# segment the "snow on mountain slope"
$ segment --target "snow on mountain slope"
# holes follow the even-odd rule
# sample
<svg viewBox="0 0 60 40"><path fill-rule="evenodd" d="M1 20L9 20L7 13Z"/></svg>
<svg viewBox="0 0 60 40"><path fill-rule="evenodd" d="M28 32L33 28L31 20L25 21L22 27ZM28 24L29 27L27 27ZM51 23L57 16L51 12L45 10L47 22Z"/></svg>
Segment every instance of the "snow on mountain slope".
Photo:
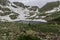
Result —
<svg viewBox="0 0 60 40"><path fill-rule="evenodd" d="M4 6L0 4L0 6L2 8L0 11L1 13L0 13L0 19L1 21L9 21L9 22L13 22L13 21L20 21L20 20L25 20L25 21L41 21L41 22L48 22L42 19L35 19L33 18L33 20L28 18L36 17L37 14L40 13L38 12L38 9L36 11L32 11L32 10L30 11L30 10L28 10L28 8L23 8L23 7L20 7L14 4L14 3L11 3L9 5ZM33 12L34 15L30 15L30 12ZM15 18L16 14L17 14L17 17ZM5 12L8 12L8 13L5 13ZM10 17L12 17L11 19ZM15 6L15 7L12 7ZM17 7L17 8L14 8ZM9 11L8 11L9 8ZM12 5L14 5L12 6ZM4 9L2 10L2 9ZM3 11L4 10L4 11ZM14 16L14 17L13 16ZM13 18L13 19L12 19Z"/></svg>
<svg viewBox="0 0 60 40"><path fill-rule="evenodd" d="M59 18L60 16L60 4L59 6L54 8L51 10L45 12L46 16L44 19L48 21Z"/></svg>
<svg viewBox="0 0 60 40"><path fill-rule="evenodd" d="M14 2L10 3L7 3L9 4L4 6L0 4L0 20L3 21L9 21L10 22L23 20L26 21L35 21L46 22L48 21L44 20L44 18L52 14L52 13L58 11L56 12L60 11L60 4L59 6L55 5L58 7L53 7L53 9L49 10L46 11L46 10L43 12L44 11L40 12L39 9L41 9L36 6L27 6L21 3L17 2L14 3ZM48 6L47 6L46 9L49 9L47 8ZM52 2L55 3L57 2ZM52 4L51 6L53 6ZM50 8L51 7L49 7L49 8ZM44 8L43 7L43 9L44 9Z"/></svg>
<svg viewBox="0 0 60 40"><path fill-rule="evenodd" d="M44 12L47 13L51 13L56 11L60 11L60 4L59 6L54 8L51 10Z"/></svg>

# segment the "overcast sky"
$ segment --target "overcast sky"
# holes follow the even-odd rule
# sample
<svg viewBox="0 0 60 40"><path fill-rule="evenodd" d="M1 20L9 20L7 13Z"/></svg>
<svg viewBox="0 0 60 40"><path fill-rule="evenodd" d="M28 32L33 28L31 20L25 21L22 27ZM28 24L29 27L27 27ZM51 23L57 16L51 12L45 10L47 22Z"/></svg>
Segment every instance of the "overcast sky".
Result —
<svg viewBox="0 0 60 40"><path fill-rule="evenodd" d="M12 2L16 1L21 2L22 2L26 5L33 5L36 6L34 5L38 6L42 6L46 4L48 2L57 1L59 0L9 0Z"/></svg>

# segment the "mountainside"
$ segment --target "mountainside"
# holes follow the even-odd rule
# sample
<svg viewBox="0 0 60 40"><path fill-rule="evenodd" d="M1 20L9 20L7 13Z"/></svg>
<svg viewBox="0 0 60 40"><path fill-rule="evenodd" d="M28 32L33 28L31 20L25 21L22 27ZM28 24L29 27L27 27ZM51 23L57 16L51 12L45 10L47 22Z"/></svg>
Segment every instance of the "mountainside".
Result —
<svg viewBox="0 0 60 40"><path fill-rule="evenodd" d="M46 17L42 19L44 19L48 21L52 20L56 18L60 17L60 1L55 1L57 2L50 2L46 4L46 5L39 9L40 13L43 13L41 14L39 15L41 16L42 15Z"/></svg>
<svg viewBox="0 0 60 40"><path fill-rule="evenodd" d="M4 5L0 3L0 20L3 21L9 21L10 22L23 20L28 21L36 21L47 22L45 18L50 15L58 9L57 13L59 10L60 12L60 6L58 5L58 1L54 2L50 2L46 4L46 5L41 8L40 8L37 6L27 6L20 2L8 2L10 1L6 2L8 5Z"/></svg>
<svg viewBox="0 0 60 40"><path fill-rule="evenodd" d="M54 2L49 2L41 8L40 8L37 6L29 6L22 4L24 3L18 2L11 2L6 0L2 1L4 0L0 0L0 40L60 40L60 3L59 5L58 1Z"/></svg>
<svg viewBox="0 0 60 40"><path fill-rule="evenodd" d="M57 2L49 2L40 9L41 12L46 11L52 10L54 8L59 6L60 5L60 1L55 1Z"/></svg>
<svg viewBox="0 0 60 40"><path fill-rule="evenodd" d="M0 4L0 20L3 21L10 21L8 22L15 21L25 20L28 21L38 21L47 22L45 20L39 19L34 19L39 17L38 16L37 14L39 14L38 9L38 7L36 6L32 6L32 7L24 5L23 3L18 2L14 2L12 3L8 3L8 5L4 5Z"/></svg>

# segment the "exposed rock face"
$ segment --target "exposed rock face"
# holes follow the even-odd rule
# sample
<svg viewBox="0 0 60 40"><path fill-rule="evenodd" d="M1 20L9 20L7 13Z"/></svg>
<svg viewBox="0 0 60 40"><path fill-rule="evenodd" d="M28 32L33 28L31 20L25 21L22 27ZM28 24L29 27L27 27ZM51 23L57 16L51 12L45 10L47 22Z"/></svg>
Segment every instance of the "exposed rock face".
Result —
<svg viewBox="0 0 60 40"><path fill-rule="evenodd" d="M30 8L28 9L31 10L35 11L40 8L37 6L33 6Z"/></svg>
<svg viewBox="0 0 60 40"><path fill-rule="evenodd" d="M25 8L29 8L31 6L26 6L25 4Z"/></svg>
<svg viewBox="0 0 60 40"><path fill-rule="evenodd" d="M13 2L14 4L20 7L23 7L24 9L24 4L20 2Z"/></svg>
<svg viewBox="0 0 60 40"><path fill-rule="evenodd" d="M0 0L0 4L5 5L7 5L9 1L7 0Z"/></svg>

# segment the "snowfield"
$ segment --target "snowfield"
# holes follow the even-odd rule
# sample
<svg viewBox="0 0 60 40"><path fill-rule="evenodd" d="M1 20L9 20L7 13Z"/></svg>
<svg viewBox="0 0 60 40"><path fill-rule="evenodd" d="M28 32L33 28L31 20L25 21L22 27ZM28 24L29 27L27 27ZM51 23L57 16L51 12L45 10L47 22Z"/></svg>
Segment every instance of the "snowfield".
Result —
<svg viewBox="0 0 60 40"><path fill-rule="evenodd" d="M28 8L23 8L23 7L16 6L14 3L8 3L9 5L4 6L0 4L0 6L1 8L7 8L11 10L10 12L15 12L15 13L19 14L16 19L12 19L9 17L10 15L14 15L14 13L11 13L9 15L5 15L5 16L0 16L0 21L8 21L8 22L20 21L20 20L24 20L24 21L40 21L40 22L47 22L46 20L41 19L41 18L45 18L46 16L41 16L41 18L39 18L39 16L37 14L39 14L39 13L42 14L42 13L39 12L38 9L36 11L30 10ZM60 11L60 4L59 7L57 7L53 9L45 12L45 13L48 13L48 15L52 15L50 13L52 13L55 12L56 10L58 11ZM0 13L9 12L9 11L2 11L2 10L0 10ZM30 15L30 12L33 12L33 15ZM33 20L28 18L33 18ZM38 19L35 19L35 18L38 18ZM13 6L15 6L14 8ZM29 8L32 7L31 6ZM15 7L17 7L16 9ZM12 5L14 5L12 6ZM36 17L34 18L34 17ZM57 9L58 9L58 10Z"/></svg>
<svg viewBox="0 0 60 40"><path fill-rule="evenodd" d="M11 13L12 11L19 14L16 19L11 19L9 16L9 15L4 16L0 16L0 20L3 21L9 21L10 22L23 20L26 21L36 21L47 22L46 20L40 19L32 19L34 20L30 19L26 19L29 18L31 18L36 16L37 18L36 14L37 15L38 12L39 14L38 9L36 11L32 11L35 12L34 15L30 16L29 13L29 12L33 12L31 11L29 11L26 7L25 9L21 7L14 5L16 4L11 3L10 5L9 3L9 6L4 6L0 5L2 8L9 8L11 11ZM12 7L11 4L15 6L18 8L16 8ZM0 10L1 13L4 13L2 12L4 11ZM14 15L12 13L10 15ZM28 17L28 16L29 16L30 17Z"/></svg>

